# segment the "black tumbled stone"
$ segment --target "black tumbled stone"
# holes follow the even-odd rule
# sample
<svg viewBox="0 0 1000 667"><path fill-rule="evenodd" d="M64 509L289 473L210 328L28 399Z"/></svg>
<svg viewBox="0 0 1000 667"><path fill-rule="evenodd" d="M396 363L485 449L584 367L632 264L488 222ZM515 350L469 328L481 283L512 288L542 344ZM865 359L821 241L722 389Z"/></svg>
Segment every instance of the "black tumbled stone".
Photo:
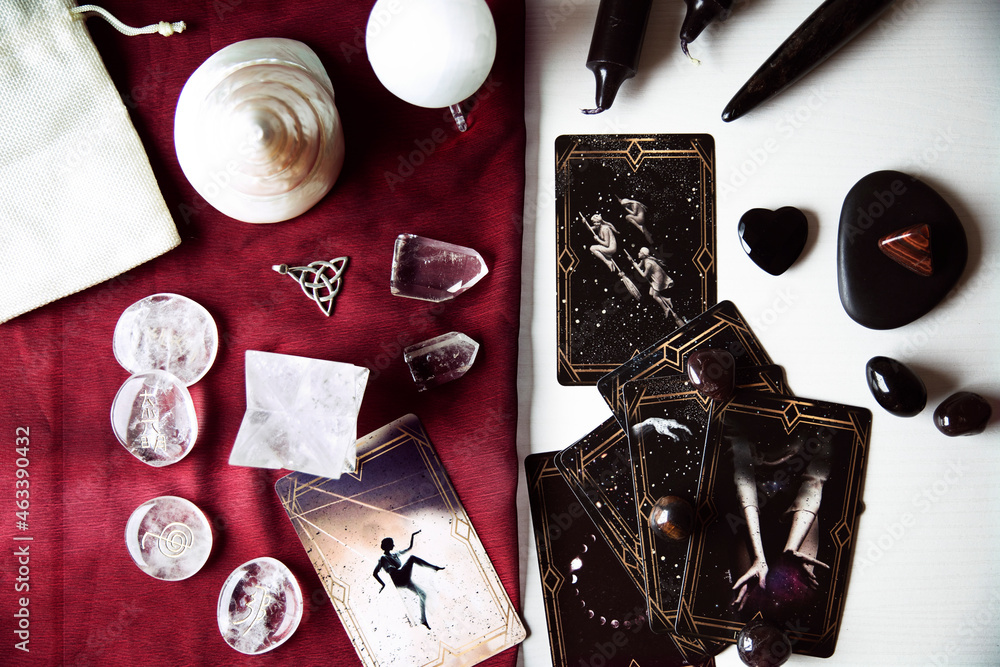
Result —
<svg viewBox="0 0 1000 667"><path fill-rule="evenodd" d="M887 411L900 417L911 417L920 413L926 405L927 393L924 383L910 368L900 362L884 356L875 356L868 361L866 367L866 376L869 388L876 401Z"/></svg>
<svg viewBox="0 0 1000 667"><path fill-rule="evenodd" d="M992 412L991 406L983 396L972 392L962 391L951 395L947 398L934 410L934 422L939 431L948 436L960 436L980 434L984 431L990 419Z"/></svg>
<svg viewBox="0 0 1000 667"><path fill-rule="evenodd" d="M787 636L779 627L774 624L759 618L748 622L740 631L737 637L737 646L739 656L744 663L751 667L778 667L787 661L791 653L791 643Z"/></svg>
<svg viewBox="0 0 1000 667"><path fill-rule="evenodd" d="M918 319L937 305L958 281L966 266L968 249L965 231L955 212L934 189L909 175L895 171L879 171L866 176L853 186L845 198L841 214L838 238L838 278L841 301L849 316L863 326L880 330L897 328ZM933 275L921 275L900 264L880 249L880 239L919 224L926 224L929 229Z"/></svg>

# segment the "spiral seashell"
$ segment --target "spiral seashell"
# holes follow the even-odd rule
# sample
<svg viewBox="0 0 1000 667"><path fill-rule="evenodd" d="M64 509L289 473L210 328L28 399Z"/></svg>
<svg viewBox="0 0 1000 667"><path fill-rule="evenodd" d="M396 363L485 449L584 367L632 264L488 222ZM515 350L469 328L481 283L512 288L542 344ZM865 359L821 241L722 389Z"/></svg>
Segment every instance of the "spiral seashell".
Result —
<svg viewBox="0 0 1000 667"><path fill-rule="evenodd" d="M332 83L316 54L302 42L281 38L261 38L237 42L214 53L191 76L180 93L175 116L175 147L181 168L195 190L220 212L242 221L256 223L279 222L300 215L314 205L331 189L343 166L345 148L342 125L335 105Z"/></svg>

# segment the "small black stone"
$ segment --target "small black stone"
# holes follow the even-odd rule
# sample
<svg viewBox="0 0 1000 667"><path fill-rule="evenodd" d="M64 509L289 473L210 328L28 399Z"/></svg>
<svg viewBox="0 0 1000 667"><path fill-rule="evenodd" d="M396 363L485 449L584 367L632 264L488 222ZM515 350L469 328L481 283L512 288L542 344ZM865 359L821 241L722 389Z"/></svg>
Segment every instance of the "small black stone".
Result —
<svg viewBox="0 0 1000 667"><path fill-rule="evenodd" d="M804 248L808 235L808 224L805 216L799 209L792 207L782 207L775 211L760 208L748 210L741 218L738 225L738 231L744 250L755 264L772 275L781 275L797 260Z"/></svg>
<svg viewBox="0 0 1000 667"><path fill-rule="evenodd" d="M927 393L924 383L912 370L902 363L888 357L876 356L867 361L866 376L869 388L876 401L887 411L900 417L911 417L920 413L926 405Z"/></svg>
<svg viewBox="0 0 1000 667"><path fill-rule="evenodd" d="M979 434L984 431L990 419L992 412L989 402L982 396L973 392L963 391L954 394L945 399L934 411L934 422L939 431L950 437Z"/></svg>
<svg viewBox="0 0 1000 667"><path fill-rule="evenodd" d="M966 234L961 222L946 201L929 186L906 174L895 171L879 171L866 176L853 186L845 198L841 214L838 238L838 278L841 301L849 316L863 326L878 330L893 329L912 322L927 313L943 299L957 282L965 269L968 253ZM929 276L920 275L893 260L880 249L880 238L919 224L927 224L930 233L933 274Z"/></svg>
<svg viewBox="0 0 1000 667"><path fill-rule="evenodd" d="M751 667L778 667L787 661L792 651L790 641L780 628L774 624L759 618L749 622L742 628L737 637L737 646L739 656L744 663Z"/></svg>

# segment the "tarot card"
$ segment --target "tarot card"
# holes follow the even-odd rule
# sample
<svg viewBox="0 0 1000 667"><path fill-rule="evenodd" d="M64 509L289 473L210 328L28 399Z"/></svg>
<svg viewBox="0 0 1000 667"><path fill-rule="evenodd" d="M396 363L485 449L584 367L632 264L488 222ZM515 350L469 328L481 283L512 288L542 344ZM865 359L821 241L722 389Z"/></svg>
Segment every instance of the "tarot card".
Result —
<svg viewBox="0 0 1000 667"><path fill-rule="evenodd" d="M366 667L447 665L457 667L471 666L522 641L526 633L419 420L410 414L359 440L357 470L334 480L296 472L277 480L276 490L360 658Z"/></svg>
<svg viewBox="0 0 1000 667"><path fill-rule="evenodd" d="M627 408L628 438L634 485L637 538L649 606L650 624L654 632L674 632L690 539L668 540L658 536L650 526L650 514L656 502L663 496L677 496L695 506L713 403L694 388L684 374L670 377L642 379L627 383L621 391ZM738 385L769 390L784 389L783 374L778 366L737 369Z"/></svg>
<svg viewBox="0 0 1000 667"><path fill-rule="evenodd" d="M668 667L694 664L715 665L711 656L697 655L693 662L684 656L669 636L650 633L646 620L646 605L641 593L633 586L606 544L597 536L595 527L554 465L552 453L529 455L524 461L540 571L553 666L558 667L577 667L581 665L603 665L607 667Z"/></svg>
<svg viewBox="0 0 1000 667"><path fill-rule="evenodd" d="M667 376L686 372L686 359L691 352L703 348L716 348L728 350L734 357L737 367L773 365L772 361L755 335L732 302L723 301L598 380L597 387L621 425L626 426L625 407L621 401L620 390L625 383L631 380L657 376Z"/></svg>
<svg viewBox="0 0 1000 667"><path fill-rule="evenodd" d="M590 385L640 351L714 305L716 298L714 141L710 134L655 135L585 135L561 136L556 139L556 251L558 303L558 381L565 385Z"/></svg>
<svg viewBox="0 0 1000 667"><path fill-rule="evenodd" d="M682 602L676 624L678 631L733 643L744 623L759 615L784 628L794 652L823 657L833 654L840 623L853 552L871 429L871 413L866 409L785 396L749 392L733 398L710 425L698 496L697 519L683 583Z"/></svg>

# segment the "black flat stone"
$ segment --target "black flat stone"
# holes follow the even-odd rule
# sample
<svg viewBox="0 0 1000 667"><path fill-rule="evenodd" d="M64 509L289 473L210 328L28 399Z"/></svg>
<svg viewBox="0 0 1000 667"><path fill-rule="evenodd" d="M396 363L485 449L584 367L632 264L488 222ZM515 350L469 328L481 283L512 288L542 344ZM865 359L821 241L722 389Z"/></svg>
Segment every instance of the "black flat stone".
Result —
<svg viewBox="0 0 1000 667"><path fill-rule="evenodd" d="M838 238L838 278L841 301L849 316L863 326L873 329L893 329L910 323L933 309L957 283L967 264L968 249L965 231L956 214L943 198L929 186L906 174L895 171L879 171L865 176L847 193L842 210ZM926 224L930 229L933 275L924 276L906 268L880 250L879 240L892 233L907 229L918 224Z"/></svg>
<svg viewBox="0 0 1000 667"><path fill-rule="evenodd" d="M797 260L804 248L808 235L808 224L805 216L799 209L792 207L782 207L775 211L760 208L748 210L741 218L738 225L738 232L744 250L755 264L772 275L781 275Z"/></svg>
<svg viewBox="0 0 1000 667"><path fill-rule="evenodd" d="M927 393L924 383L910 368L900 362L884 356L875 356L866 363L866 376L869 388L876 401L887 411L900 417L911 417L920 413L926 405Z"/></svg>

